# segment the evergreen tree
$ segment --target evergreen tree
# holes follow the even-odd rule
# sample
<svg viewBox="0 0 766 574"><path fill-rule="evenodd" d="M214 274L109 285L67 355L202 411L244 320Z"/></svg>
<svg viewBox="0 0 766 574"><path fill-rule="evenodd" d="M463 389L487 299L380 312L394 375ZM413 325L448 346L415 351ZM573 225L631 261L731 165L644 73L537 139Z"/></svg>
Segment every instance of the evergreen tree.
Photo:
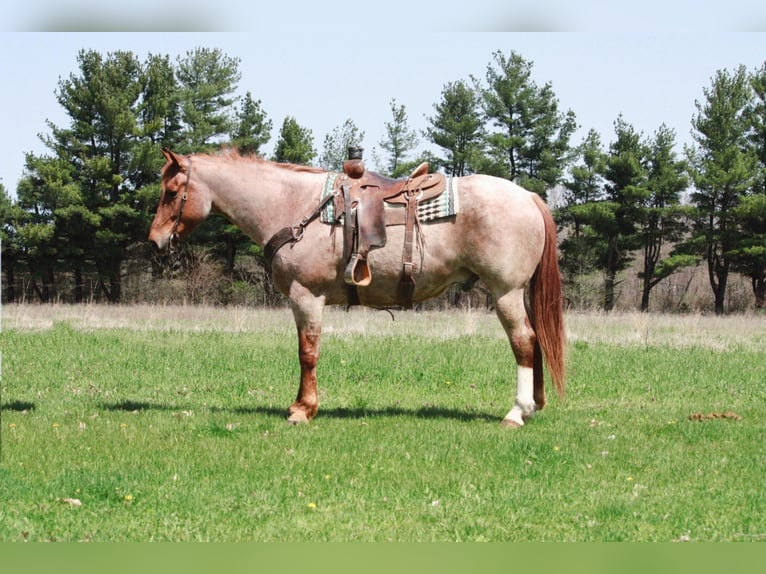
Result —
<svg viewBox="0 0 766 574"><path fill-rule="evenodd" d="M758 175L758 159L748 140L751 130L750 117L747 112L753 101L752 89L744 66L740 66L736 71L719 70L714 76L710 87L703 90L705 100L695 102L698 113L692 119L694 145L686 147L686 151L695 188L691 198L696 210L692 236L686 243L686 248L697 253L706 260L709 282L714 295L714 309L717 314L725 313L725 296L739 234L737 206L756 184Z"/></svg>
<svg viewBox="0 0 766 574"><path fill-rule="evenodd" d="M270 139L271 135L272 123L262 109L260 100L254 101L251 94L248 90L237 114L236 127L232 135L232 144L243 154L250 154L255 155L259 154L261 146L265 145Z"/></svg>
<svg viewBox="0 0 766 574"><path fill-rule="evenodd" d="M182 102L181 107L186 139L189 149L184 151L201 152L214 148L219 139L231 132L234 124L231 111L236 99L233 95L241 76L238 68L240 59L227 57L220 49L198 48L187 53L186 57L178 59L176 75L181 87Z"/></svg>
<svg viewBox="0 0 766 574"><path fill-rule="evenodd" d="M82 203L82 195L72 176L72 169L65 160L52 157L39 157L29 153L26 157L24 174L17 187L18 205L24 215L16 219L15 223L24 262L26 263L31 281L31 286L41 302L50 302L56 295L55 273L58 263L58 243L56 235L56 215L59 210Z"/></svg>
<svg viewBox="0 0 766 574"><path fill-rule="evenodd" d="M638 229L643 246L643 269L640 275L642 282L641 311L648 311L651 289L681 266L685 266L697 262L694 258L687 255L682 256L677 254L661 260L663 247L669 242L679 241L686 230L686 212L680 205L680 195L688 186L685 162L678 160L674 151L675 145L675 132L664 124L655 133L648 147L648 175L646 185L646 192L640 206L639 224Z"/></svg>
<svg viewBox="0 0 766 574"><path fill-rule="evenodd" d="M736 244L729 254L734 268L750 279L755 301L755 308L761 310L766 306L766 194L758 193L742 198L738 206L733 210L739 224L739 233Z"/></svg>
<svg viewBox="0 0 766 574"><path fill-rule="evenodd" d="M139 210L147 220L151 220L160 193L159 186L159 174L165 158L157 151L163 146L174 150L186 148L180 114L181 96L180 87L175 77L175 70L168 56L149 55L143 67L142 76L142 95L137 108L137 138L134 144L128 178L134 185Z"/></svg>
<svg viewBox="0 0 766 574"><path fill-rule="evenodd" d="M99 274L99 285L109 301L118 302L121 298L122 264L128 247L143 230L143 219L135 200L136 182L131 180L131 174L141 173L141 169L133 171L136 144L141 135L139 124L139 111L145 83L141 64L131 52L114 52L105 57L94 51L81 51L78 56L79 74L60 81L57 97L71 119L69 128L61 128L51 125L52 136L45 140L60 160L70 167L68 174L81 197L82 207L77 210L79 222L74 228L80 234L79 224L98 223L88 250ZM62 231L74 229L69 224L58 227ZM68 209L63 216L73 215L73 211ZM79 267L74 270L76 278L80 271ZM78 256L69 261L82 261Z"/></svg>
<svg viewBox="0 0 766 574"><path fill-rule="evenodd" d="M560 244L561 258L561 267L567 283L570 296L575 298L576 305L582 303L585 295L580 292L581 280L597 268L598 239L588 222L592 204L604 198L604 177L607 155L602 146L600 135L592 128L574 152L580 161L570 169L571 178L563 182L565 190L564 197L564 205L557 213L558 223L568 229Z"/></svg>
<svg viewBox="0 0 766 574"><path fill-rule="evenodd" d="M587 271L592 267L602 272L604 279L603 310L610 311L614 308L618 273L626 268L632 260L634 250L641 246L637 230L641 203L645 200L647 172L645 163L646 149L639 134L620 116L615 122L616 139L611 143L607 154L603 154L597 134L591 130L579 150L584 162L573 169L571 180L564 182L569 192L565 195L570 203L562 210L565 221L576 222L580 232L571 239L566 239L563 245L566 252L578 254L579 261L574 262L575 270Z"/></svg>
<svg viewBox="0 0 766 574"><path fill-rule="evenodd" d="M404 105L397 105L396 99L391 99L390 106L392 114L392 122L385 122L386 136L379 143L382 149L388 153L389 157L386 167L388 176L396 178L405 175L413 167L411 163L406 162L407 155L418 143L417 134L409 128L407 121L407 113Z"/></svg>
<svg viewBox="0 0 766 574"><path fill-rule="evenodd" d="M294 117L289 116L284 119L275 148L273 159L278 162L283 162L301 165L309 165L316 156L316 151L313 146L313 135L310 129L300 126Z"/></svg>
<svg viewBox="0 0 766 574"><path fill-rule="evenodd" d="M602 204L609 216L609 223L604 229L605 249L602 253L600 265L604 272L604 284L605 290L604 309L609 312L613 309L615 298L615 289L618 284L617 274L628 266L633 258L632 252L640 246L640 238L637 231L637 226L640 216L640 205L647 199L646 180L648 175L646 167L646 149L639 134L620 115L615 123L616 139L610 146L605 172L606 186L606 201Z"/></svg>
<svg viewBox="0 0 766 574"><path fill-rule="evenodd" d="M149 54L143 69L143 94L138 110L141 137L152 144L177 149L183 144L183 138L181 114L181 87L176 78L174 66L167 55L162 56Z"/></svg>
<svg viewBox="0 0 766 574"><path fill-rule="evenodd" d="M441 101L434 105L435 115L427 118L430 125L425 131L425 136L432 142L443 149L447 153L447 158L437 158L436 163L445 169L449 176L463 176L476 171L476 166L480 158L483 133L482 128L483 123L479 109L479 100L477 94L463 80L445 85L441 95Z"/></svg>
<svg viewBox="0 0 766 574"><path fill-rule="evenodd" d="M750 127L748 145L757 159L751 195L741 199L740 205L735 208L735 215L741 228L732 255L734 268L750 279L755 299L755 309L763 309L766 305L766 63L751 75L750 82L754 95L752 103L747 109L748 123Z"/></svg>
<svg viewBox="0 0 766 574"><path fill-rule="evenodd" d="M16 301L16 273L23 261L23 251L24 247L18 235L18 230L21 226L26 214L10 196L0 181L0 247L2 251L2 272L5 277L3 284L2 300L10 302Z"/></svg>
<svg viewBox="0 0 766 574"><path fill-rule="evenodd" d="M493 61L487 66L484 88L477 79L473 79L481 95L482 106L487 120L495 129L487 136L489 153L493 160L487 171L507 178L544 196L548 190L560 182L570 153L569 139L577 127L574 112L561 113L559 107L550 82L539 88L531 77L532 64L513 51L507 56L498 51L493 54Z"/></svg>
<svg viewBox="0 0 766 574"><path fill-rule="evenodd" d="M753 190L753 194L766 194L766 62L750 76L750 82L753 92L753 99L752 104L748 110L748 123L750 124L749 143L758 160L757 176Z"/></svg>
<svg viewBox="0 0 766 574"><path fill-rule="evenodd" d="M360 130L349 117L342 125L333 129L333 131L325 136L322 153L319 159L319 163L322 168L331 171L338 171L342 170L343 162L348 156L348 149L351 147L359 147L364 139L364 132Z"/></svg>

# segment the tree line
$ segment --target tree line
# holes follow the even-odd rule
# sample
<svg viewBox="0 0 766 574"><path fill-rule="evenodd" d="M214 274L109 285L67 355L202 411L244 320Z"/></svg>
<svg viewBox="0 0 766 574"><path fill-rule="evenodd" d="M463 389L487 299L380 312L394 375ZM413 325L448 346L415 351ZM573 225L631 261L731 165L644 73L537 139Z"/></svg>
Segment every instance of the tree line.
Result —
<svg viewBox="0 0 766 574"><path fill-rule="evenodd" d="M613 310L617 288L631 265L639 269L642 310L648 310L653 287L685 267L702 265L706 268L714 312L725 313L727 285L733 273L749 278L755 308L763 309L766 292L766 68L718 70L698 101L691 122L693 141L678 152L675 132L664 124L648 135L639 132L621 115L615 119L613 139L607 145L593 129L578 143L571 140L579 127L573 110L562 110L551 82L539 84L533 76L533 64L517 52L493 52L483 74L445 84L422 133L410 128L406 107L392 97L383 136L370 161L384 175L400 178L422 160L452 176L484 173L506 178L549 199L560 226L560 253L568 300L577 308L585 277L600 277L603 310ZM230 289L259 289L267 303L279 301L262 270L262 251L225 220L213 216L173 257L151 254L144 241L160 194L161 147L166 146L183 153L212 152L232 146L244 154L261 154L275 127L259 100L249 92L237 98L240 62L217 49L197 48L173 60L167 55L150 55L142 61L132 52L101 53L84 49L77 55L78 71L60 79L54 94L70 120L66 127L48 123L49 133L40 135L50 153L26 155L23 175L12 198L0 181L3 301L136 301L137 295L124 293L125 279L138 275L142 285L186 285L220 283ZM362 144L364 133L350 118L326 135L318 151L312 130L290 115L282 121L270 159L339 170L349 146ZM424 141L430 151L417 151Z"/></svg>

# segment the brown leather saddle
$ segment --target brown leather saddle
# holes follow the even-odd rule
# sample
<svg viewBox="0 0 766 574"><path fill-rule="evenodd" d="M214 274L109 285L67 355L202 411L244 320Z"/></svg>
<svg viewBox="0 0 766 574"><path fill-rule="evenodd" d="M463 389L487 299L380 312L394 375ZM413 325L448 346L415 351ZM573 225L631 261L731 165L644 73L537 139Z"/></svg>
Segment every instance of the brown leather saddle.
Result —
<svg viewBox="0 0 766 574"><path fill-rule="evenodd" d="M370 250L385 247L387 239L386 226L405 225L405 235L402 256L402 267L398 290L399 303L407 308L411 307L415 284L416 265L413 259L416 232L420 233L418 217L418 203L438 197L446 189L445 178L442 174L428 173L429 163L423 162L405 179L390 179L365 169L359 148L353 148L349 150L349 159L344 162L343 173L336 181L338 192L334 194L334 212L338 218L343 215L344 241L344 256L348 261L344 275L345 284L356 287L364 287L372 282L372 271L367 260Z"/></svg>
<svg viewBox="0 0 766 574"><path fill-rule="evenodd" d="M398 303L407 309L412 307L417 267L413 258L416 231L422 248L423 242L417 209L420 203L438 197L446 188L446 178L441 174L428 172L429 166L427 162L422 163L405 179L391 179L366 170L361 157L362 148L349 148L349 159L344 162L344 171L336 179L332 193L325 195L311 213L305 217L296 225L283 228L273 235L263 246L267 272L270 273L274 256L283 246L296 243L302 239L306 226L319 216L329 203L333 203L334 223L338 224L343 216L344 244L344 258L347 262L344 274L344 282L348 285L350 305L360 304L358 288L368 286L372 281L372 271L367 260L370 250L386 246L386 226L405 225L405 234L402 255L402 266L397 295Z"/></svg>

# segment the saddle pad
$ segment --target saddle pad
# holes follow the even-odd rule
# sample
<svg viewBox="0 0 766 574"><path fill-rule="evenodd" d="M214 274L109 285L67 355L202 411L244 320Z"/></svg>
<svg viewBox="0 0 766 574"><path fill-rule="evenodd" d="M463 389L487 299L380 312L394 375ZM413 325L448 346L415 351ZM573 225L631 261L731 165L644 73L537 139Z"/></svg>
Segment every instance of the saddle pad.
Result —
<svg viewBox="0 0 766 574"><path fill-rule="evenodd" d="M444 192L432 199L419 203L418 208L418 219L422 223L450 217L459 213L458 186L457 178L446 176ZM336 220L333 202L329 201L321 213L321 222L329 224L334 224L342 218L342 213ZM321 200L333 193L336 180L340 174L330 172L328 176L323 190Z"/></svg>

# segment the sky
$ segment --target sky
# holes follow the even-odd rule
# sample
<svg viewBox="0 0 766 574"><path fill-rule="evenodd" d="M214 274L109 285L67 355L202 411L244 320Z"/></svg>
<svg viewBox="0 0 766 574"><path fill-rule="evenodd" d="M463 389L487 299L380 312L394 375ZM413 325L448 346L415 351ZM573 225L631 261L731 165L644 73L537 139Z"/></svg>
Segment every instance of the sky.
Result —
<svg viewBox="0 0 766 574"><path fill-rule="evenodd" d="M384 136L392 99L405 106L411 129L424 130L446 83L483 76L494 51L515 51L533 64L532 79L539 85L550 82L562 110L574 110L580 128L571 142L576 145L591 127L600 132L605 145L612 141L618 114L648 137L664 123L676 131L679 147L690 142L691 118L717 70L743 66L752 71L766 63L766 8L741 0L731 0L714 8L701 8L701 2L647 0L630 6L605 0L571 1L448 0L420 2L389 0L382 9L379 4L339 0L311 3L296 0L208 3L201 7L175 0L160 3L135 0L126 9L84 0L52 2L32 0L4 4L0 27L0 126L0 182L14 195L27 151L40 155L48 153L38 134L51 134L47 121L64 128L70 122L55 98L59 80L78 73L77 53L85 48L105 53L129 49L143 60L147 54L169 54L173 60L198 47L218 48L241 63L238 96L250 92L273 123L272 137L263 152L271 153L286 115L313 132L315 148L320 152L324 136L350 118L365 135L366 158ZM421 137L421 149L435 149Z"/></svg>

